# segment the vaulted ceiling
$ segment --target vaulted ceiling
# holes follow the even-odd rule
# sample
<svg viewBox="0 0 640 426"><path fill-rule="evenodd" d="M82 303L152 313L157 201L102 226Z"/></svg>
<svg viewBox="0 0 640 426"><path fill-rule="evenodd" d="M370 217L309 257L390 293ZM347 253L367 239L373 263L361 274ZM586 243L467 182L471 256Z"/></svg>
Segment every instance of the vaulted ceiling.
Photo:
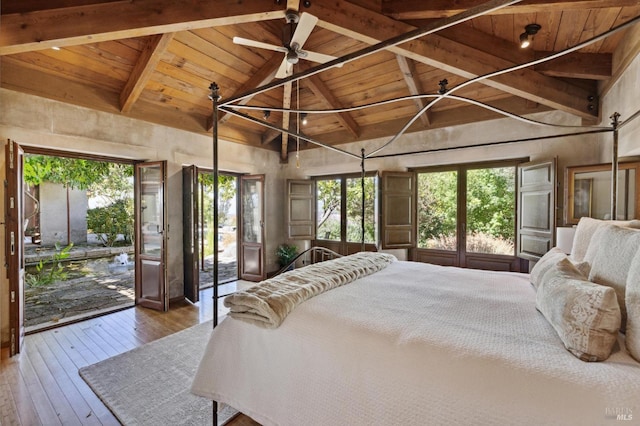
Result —
<svg viewBox="0 0 640 426"><path fill-rule="evenodd" d="M434 28L468 10L509 3L501 0L429 0L314 0L306 1L240 0L224 2L197 0L5 0L1 2L0 33L0 82L5 88L200 133L210 133L213 125L209 85L216 82L224 101L278 80L274 76L285 55L279 52L234 44L234 36L282 46L286 10L297 10L319 18L303 49L340 58L350 55L354 60L242 99L240 103L262 107L244 112L262 121L264 108L297 107L310 110L347 108L415 94L437 94L444 79L449 89L473 78L559 52L640 17L639 0L532 0L516 2L422 37L360 56L357 52L419 28ZM473 83L455 93L519 115L550 110L566 111L591 124L598 119L598 97L640 51L640 25L636 24L557 59ZM393 135L430 99L412 99L367 109L309 115L307 124L298 128L306 136L330 145ZM284 161L291 146L282 132L221 111L217 125L220 137L231 141L279 151ZM414 122L409 132L496 118L496 112L456 100L442 99ZM266 121L279 128L298 129L297 115L273 110ZM530 22L542 26L528 49L519 48L519 36ZM323 66L302 60L293 67L294 76Z"/></svg>

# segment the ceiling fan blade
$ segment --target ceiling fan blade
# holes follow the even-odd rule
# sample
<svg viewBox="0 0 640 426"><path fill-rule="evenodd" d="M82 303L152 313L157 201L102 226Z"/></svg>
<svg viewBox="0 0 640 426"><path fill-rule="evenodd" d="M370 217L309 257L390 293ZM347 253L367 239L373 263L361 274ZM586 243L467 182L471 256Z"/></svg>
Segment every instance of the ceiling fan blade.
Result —
<svg viewBox="0 0 640 426"><path fill-rule="evenodd" d="M233 42L236 44L264 49L285 53L289 52L285 47L281 46L274 45L240 37L233 37Z"/></svg>
<svg viewBox="0 0 640 426"><path fill-rule="evenodd" d="M321 63L325 63L330 61L336 59L336 57L329 55L308 51L303 51L298 54L300 58L315 62ZM342 62L335 67L342 67Z"/></svg>
<svg viewBox="0 0 640 426"><path fill-rule="evenodd" d="M292 75L293 69L293 64L289 63L285 57L282 62L276 73L275 77L278 78L284 78L289 76Z"/></svg>
<svg viewBox="0 0 640 426"><path fill-rule="evenodd" d="M300 18L295 31L291 39L291 45L297 44L298 48L301 48L308 38L313 30L315 26L318 21L318 18L308 13L304 12L300 15Z"/></svg>

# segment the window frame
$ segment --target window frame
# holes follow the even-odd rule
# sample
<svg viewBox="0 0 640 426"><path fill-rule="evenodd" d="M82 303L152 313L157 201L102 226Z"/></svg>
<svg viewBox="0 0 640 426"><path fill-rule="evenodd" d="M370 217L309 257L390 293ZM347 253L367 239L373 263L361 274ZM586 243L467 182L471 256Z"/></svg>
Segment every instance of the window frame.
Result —
<svg viewBox="0 0 640 426"><path fill-rule="evenodd" d="M453 171L457 172L457 198L456 232L457 238L455 251L417 247L417 240L415 248L410 251L410 260L439 264L450 266L456 266L480 269L487 269L521 271L527 268L517 256L518 207L517 186L517 174L519 165L528 161L528 158L515 158L502 160L461 163L423 167L418 167L410 169L416 176L416 182L420 173L448 172ZM468 170L495 168L513 167L515 179L514 184L514 251L511 255L468 252L467 247L467 190ZM416 222L416 241L419 227ZM418 207L416 203L416 215Z"/></svg>
<svg viewBox="0 0 640 426"><path fill-rule="evenodd" d="M341 174L320 175L311 177L315 184L314 204L316 211L314 222L315 237L312 241L313 245L325 247L333 250L341 254L350 254L361 250L362 246L362 241L355 242L347 241L347 179L361 179L362 173L339 173ZM318 201L317 192L318 182L323 180L340 180L340 236L339 240L329 240L321 238L318 228ZM379 195L379 173L376 171L365 172L365 177L372 177L376 179L374 192L375 196L374 203L374 209L375 229L374 242L365 242L365 251L373 251L377 249L380 231L380 227L378 215Z"/></svg>

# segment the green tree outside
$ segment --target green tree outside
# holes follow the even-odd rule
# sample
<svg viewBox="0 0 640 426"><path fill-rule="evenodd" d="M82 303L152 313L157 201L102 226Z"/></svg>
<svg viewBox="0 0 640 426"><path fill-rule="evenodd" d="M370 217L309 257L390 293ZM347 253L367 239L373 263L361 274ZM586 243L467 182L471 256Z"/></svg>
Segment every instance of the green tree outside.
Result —
<svg viewBox="0 0 640 426"><path fill-rule="evenodd" d="M237 178L231 175L218 174L218 225L237 226L236 222L237 218L229 218L227 212L231 210L231 204L237 193ZM213 173L208 173L200 172L198 175L198 183L202 186L203 197L200 201L200 206L203 216L204 222L202 225L204 229L212 229L213 225ZM213 232L207 232L203 256L208 256L213 254Z"/></svg>
<svg viewBox="0 0 640 426"><path fill-rule="evenodd" d="M467 251L504 254L513 254L515 235L515 167L510 167L467 169L467 202L466 209ZM457 244L457 223L458 171L446 171L442 172L418 173L418 246L424 248L456 250Z"/></svg>
<svg viewBox="0 0 640 426"><path fill-rule="evenodd" d="M317 224L317 235L319 239L340 240L341 236L341 209L346 208L347 225L346 230L346 238L348 242L362 242L362 228L361 224L362 210L362 190L361 177L356 178L345 178L321 179L316 181L316 196L318 213ZM376 178L368 175L365 179L365 243L376 243L376 229L377 225L375 208L376 202ZM346 198L344 207L341 198L343 180L346 187Z"/></svg>

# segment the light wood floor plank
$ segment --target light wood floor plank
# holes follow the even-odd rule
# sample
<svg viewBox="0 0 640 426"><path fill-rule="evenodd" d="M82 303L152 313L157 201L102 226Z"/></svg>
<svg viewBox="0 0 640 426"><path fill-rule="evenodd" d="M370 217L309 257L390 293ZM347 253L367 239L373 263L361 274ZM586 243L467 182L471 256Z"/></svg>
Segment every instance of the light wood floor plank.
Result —
<svg viewBox="0 0 640 426"><path fill-rule="evenodd" d="M63 365L65 356L63 351L54 351L47 342L45 337L53 332L45 332L32 335L29 343L35 345L43 361L67 402L67 404L74 412L79 424L94 425L100 425L99 421L92 414L92 410L80 393L72 379L74 375L73 370L76 366L71 363L71 371L66 371ZM61 418L65 425L69 420ZM33 350L32 346L29 350Z"/></svg>
<svg viewBox="0 0 640 426"><path fill-rule="evenodd" d="M71 355L78 360L80 359L74 355L74 350L67 351L60 344L57 338L64 338L63 334L56 331L44 333L41 336L62 368L64 373L76 389L78 397L82 399L90 410L86 415L87 421L83 420L83 424L88 424L92 417L96 419L96 424L102 424L106 421L113 419L113 416L78 373L78 365L72 360ZM69 400L70 397L69 393L65 392Z"/></svg>
<svg viewBox="0 0 640 426"><path fill-rule="evenodd" d="M73 323L27 336L22 353L12 358L8 358L8 351L3 349L0 363L0 424L22 426L53 425L102 425L115 426L119 424L116 418L91 390L78 373L78 369L211 319L213 314L212 288L210 288L200 292L200 302L196 304L184 302L173 304L168 312L159 312L137 307L123 310L81 322ZM260 426L248 417L241 415L230 421L229 426ZM220 299L219 303L220 313L225 312Z"/></svg>

